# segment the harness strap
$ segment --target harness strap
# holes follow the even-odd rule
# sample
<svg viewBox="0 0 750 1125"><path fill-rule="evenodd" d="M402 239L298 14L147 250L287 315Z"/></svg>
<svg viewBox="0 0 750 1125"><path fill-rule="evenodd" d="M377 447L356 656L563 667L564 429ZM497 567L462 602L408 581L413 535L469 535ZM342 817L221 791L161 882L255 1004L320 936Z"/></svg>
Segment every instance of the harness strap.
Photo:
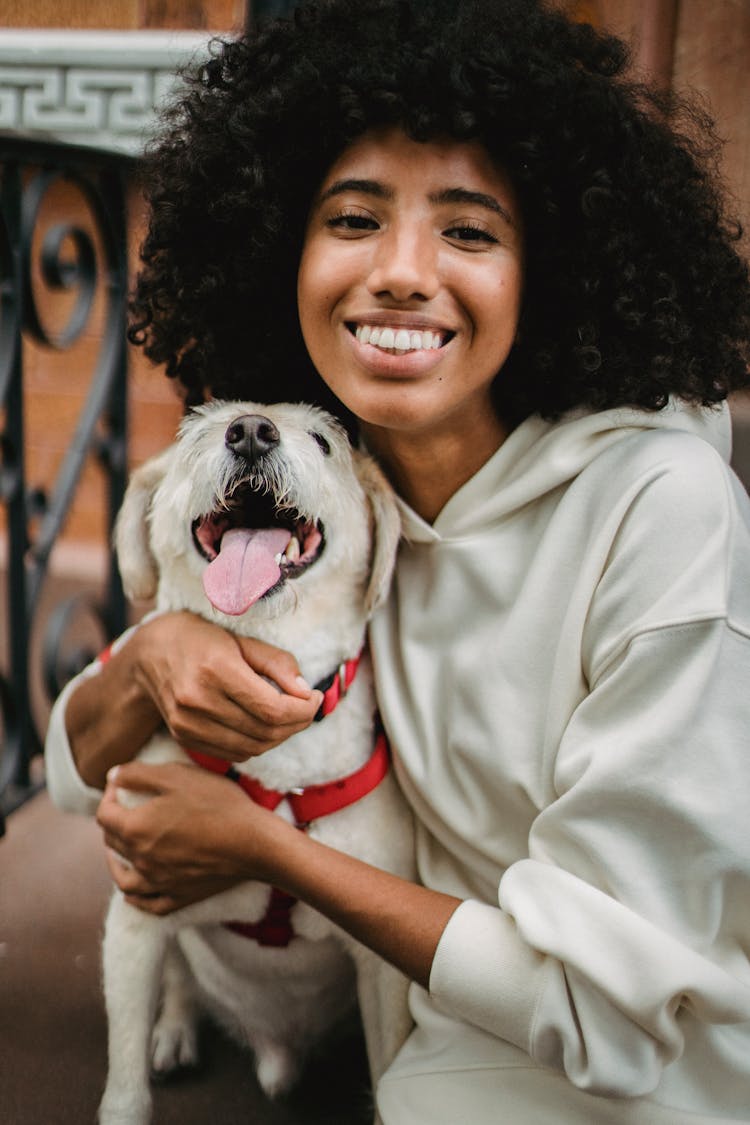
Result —
<svg viewBox="0 0 750 1125"><path fill-rule="evenodd" d="M241 774L234 766L220 759L191 750L186 751L195 763L236 782L254 802L272 811L286 798L289 802L298 828L304 831L311 822L355 803L376 788L387 774L390 762L389 744L383 731L379 731L374 750L364 766L342 779L287 793L267 789L254 779ZM239 935L256 941L260 946L285 948L295 936L290 913L299 900L276 887L272 887L266 913L257 923L234 921L222 923L226 928Z"/></svg>
<svg viewBox="0 0 750 1125"><path fill-rule="evenodd" d="M287 946L295 935L291 922L291 910L298 900L294 897L273 886L265 916L257 923L237 922L224 922L224 927L240 936L256 941L260 946L281 948Z"/></svg>

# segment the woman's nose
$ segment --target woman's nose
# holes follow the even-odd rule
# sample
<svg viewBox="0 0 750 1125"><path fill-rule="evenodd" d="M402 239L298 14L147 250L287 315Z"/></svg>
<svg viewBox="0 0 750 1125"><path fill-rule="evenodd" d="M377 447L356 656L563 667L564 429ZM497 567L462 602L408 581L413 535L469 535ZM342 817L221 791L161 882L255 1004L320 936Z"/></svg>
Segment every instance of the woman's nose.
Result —
<svg viewBox="0 0 750 1125"><path fill-rule="evenodd" d="M406 301L415 299L428 300L435 296L439 287L437 251L428 232L397 226L382 232L378 242L368 282L369 291L376 296L388 296L399 301Z"/></svg>

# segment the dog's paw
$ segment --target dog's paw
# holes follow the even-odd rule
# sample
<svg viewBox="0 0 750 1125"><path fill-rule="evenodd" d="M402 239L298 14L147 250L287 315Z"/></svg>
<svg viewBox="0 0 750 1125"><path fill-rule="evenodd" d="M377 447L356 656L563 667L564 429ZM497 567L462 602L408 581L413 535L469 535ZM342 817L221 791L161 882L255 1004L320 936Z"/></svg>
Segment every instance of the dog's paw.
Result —
<svg viewBox="0 0 750 1125"><path fill-rule="evenodd" d="M152 1073L155 1078L165 1077L177 1069L196 1067L198 1059L197 1029L193 1023L188 1021L177 1022L162 1019L156 1025L152 1033L151 1048L151 1063Z"/></svg>
<svg viewBox="0 0 750 1125"><path fill-rule="evenodd" d="M272 1099L288 1092L294 1084L298 1076L299 1066L296 1054L284 1045L267 1040L261 1044L255 1043L256 1059L256 1073L259 1084L267 1097Z"/></svg>
<svg viewBox="0 0 750 1125"><path fill-rule="evenodd" d="M134 1098L131 1091L124 1095L113 1095L111 1090L106 1090L99 1108L97 1119L99 1125L148 1125L151 1121L151 1098L147 1095L142 1098Z"/></svg>

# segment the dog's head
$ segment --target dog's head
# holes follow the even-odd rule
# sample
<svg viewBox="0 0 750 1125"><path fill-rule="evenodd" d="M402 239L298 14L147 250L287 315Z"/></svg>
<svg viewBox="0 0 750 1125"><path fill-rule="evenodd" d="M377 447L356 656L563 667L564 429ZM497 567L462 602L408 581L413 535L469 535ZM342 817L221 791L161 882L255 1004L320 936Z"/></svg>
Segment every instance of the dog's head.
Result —
<svg viewBox="0 0 750 1125"><path fill-rule="evenodd" d="M390 488L374 461L353 450L343 430L333 418L318 408L299 404L264 405L245 402L215 402L197 408L184 419L176 443L133 473L116 526L115 540L124 586L130 597L147 599L158 593L163 608L187 608L206 613L209 601L217 612L236 618L250 611L275 616L303 597L306 586L316 582L346 583L342 598L356 589L368 616L387 595L400 531L398 513Z"/></svg>

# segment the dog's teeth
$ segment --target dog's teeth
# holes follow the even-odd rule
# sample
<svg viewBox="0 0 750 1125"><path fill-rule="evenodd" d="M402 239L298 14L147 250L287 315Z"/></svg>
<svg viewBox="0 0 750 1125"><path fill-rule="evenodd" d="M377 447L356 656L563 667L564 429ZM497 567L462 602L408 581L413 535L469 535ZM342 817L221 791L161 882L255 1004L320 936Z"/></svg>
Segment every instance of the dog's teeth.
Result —
<svg viewBox="0 0 750 1125"><path fill-rule="evenodd" d="M274 561L278 567L279 565L280 567L282 560L283 556L281 552L278 553L278 554L274 556Z"/></svg>
<svg viewBox="0 0 750 1125"><path fill-rule="evenodd" d="M284 553L285 560L289 562L297 562L299 559L301 554L299 540L293 535Z"/></svg>

